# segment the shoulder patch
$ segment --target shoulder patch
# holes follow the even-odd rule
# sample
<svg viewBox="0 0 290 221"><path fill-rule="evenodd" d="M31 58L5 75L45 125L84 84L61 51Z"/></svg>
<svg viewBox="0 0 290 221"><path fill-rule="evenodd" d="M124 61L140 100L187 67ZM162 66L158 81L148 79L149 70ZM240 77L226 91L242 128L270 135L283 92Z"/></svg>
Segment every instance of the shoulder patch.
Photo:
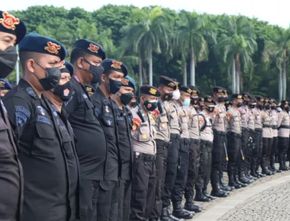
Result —
<svg viewBox="0 0 290 221"><path fill-rule="evenodd" d="M31 115L31 113L26 107L22 106L15 106L15 115L16 125L21 127L22 126L27 122Z"/></svg>

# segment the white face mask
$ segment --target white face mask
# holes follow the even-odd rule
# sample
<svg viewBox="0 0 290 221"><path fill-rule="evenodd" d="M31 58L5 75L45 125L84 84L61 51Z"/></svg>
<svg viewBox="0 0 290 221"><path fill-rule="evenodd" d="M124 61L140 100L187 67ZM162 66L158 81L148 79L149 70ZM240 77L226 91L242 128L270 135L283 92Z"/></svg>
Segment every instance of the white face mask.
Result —
<svg viewBox="0 0 290 221"><path fill-rule="evenodd" d="M173 91L172 95L174 96L172 98L175 100L179 100L180 98L180 93L179 89L175 89L177 90Z"/></svg>

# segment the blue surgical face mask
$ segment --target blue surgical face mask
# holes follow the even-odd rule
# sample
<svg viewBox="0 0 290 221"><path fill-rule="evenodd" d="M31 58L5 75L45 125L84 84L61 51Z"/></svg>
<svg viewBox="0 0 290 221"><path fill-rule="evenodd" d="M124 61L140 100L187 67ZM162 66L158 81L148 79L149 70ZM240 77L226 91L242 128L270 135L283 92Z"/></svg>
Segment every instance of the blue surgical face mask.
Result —
<svg viewBox="0 0 290 221"><path fill-rule="evenodd" d="M183 106L186 107L190 106L191 102L191 99L189 98L185 98L183 101Z"/></svg>

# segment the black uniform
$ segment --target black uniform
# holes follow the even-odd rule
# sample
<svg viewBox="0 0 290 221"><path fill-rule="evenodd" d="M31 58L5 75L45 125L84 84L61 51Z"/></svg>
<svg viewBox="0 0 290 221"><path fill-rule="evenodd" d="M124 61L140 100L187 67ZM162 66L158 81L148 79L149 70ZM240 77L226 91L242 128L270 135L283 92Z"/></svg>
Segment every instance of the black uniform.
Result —
<svg viewBox="0 0 290 221"><path fill-rule="evenodd" d="M1 100L0 101L0 220L14 221L19 220L20 216L21 208L22 204L23 184L23 176L21 164L18 158L18 154L16 145L11 128L10 123L8 119L7 112Z"/></svg>
<svg viewBox="0 0 290 221"><path fill-rule="evenodd" d="M95 108L95 112L103 128L106 140L106 148L107 146L106 157L104 175L104 179L101 183L99 192L100 196L98 203L101 209L102 213L97 215L98 220L108 220L111 214L117 212L112 210L112 205L118 202L116 195L119 174L119 149L117 145L117 141L119 140L116 125L116 115L115 110L118 108L114 101L104 96L100 89L98 87L94 93L91 98L92 102Z"/></svg>
<svg viewBox="0 0 290 221"><path fill-rule="evenodd" d="M116 122L118 134L118 141L120 161L119 188L117 195L118 203L114 205L113 211L116 211L116 205L118 208L118 214L113 214L111 221L112 220L121 221L125 221L129 220L130 210L132 178L132 161L133 157L132 153L131 134L131 125L132 115L130 111L126 108L122 110L116 110Z"/></svg>
<svg viewBox="0 0 290 221"><path fill-rule="evenodd" d="M50 107L45 100L39 98L31 87L25 80L21 80L18 86L14 89L5 97L4 101L7 108L9 117L17 137L19 146L19 155L23 168L25 179L24 188L23 221L39 220L44 221L54 221L75 220L75 211L76 201L75 194L78 175L76 161L74 154L70 155L73 151L72 145L64 146L65 139L59 136L60 118L52 113ZM72 163L74 167L67 166ZM69 135L67 141L70 139Z"/></svg>
<svg viewBox="0 0 290 221"><path fill-rule="evenodd" d="M103 180L104 172L104 167L106 155L106 143L103 130L94 112L93 104L92 104L84 86L79 83L75 78L72 78L71 82L74 93L72 97L65 105L66 110L69 115L69 119L76 139L76 149L80 164L80 175L81 179L80 186L80 206L81 220L96 220L97 212L97 203L99 196L100 181Z"/></svg>

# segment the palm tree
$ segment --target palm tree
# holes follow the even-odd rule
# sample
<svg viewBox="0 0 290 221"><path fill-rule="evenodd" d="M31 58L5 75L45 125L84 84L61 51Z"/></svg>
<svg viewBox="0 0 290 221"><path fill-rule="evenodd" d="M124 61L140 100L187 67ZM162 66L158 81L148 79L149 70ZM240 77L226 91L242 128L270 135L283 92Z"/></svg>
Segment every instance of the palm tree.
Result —
<svg viewBox="0 0 290 221"><path fill-rule="evenodd" d="M237 17L231 16L221 16L220 22L220 34L218 38L218 47L221 52L223 60L232 71L232 91L235 93L240 93L240 89L242 84L241 79L241 75L243 71L249 71L253 63L251 57L256 50L257 46L254 29L252 25L247 18L241 16Z"/></svg>
<svg viewBox="0 0 290 221"><path fill-rule="evenodd" d="M190 60L190 84L195 86L195 68L198 61L201 61L206 59L208 55L208 46L206 38L209 33L207 28L209 24L208 21L208 17L204 15L200 16L195 13L193 13L182 11L180 14L180 20L178 25L177 23L177 28L175 38L175 44L177 45L174 47L179 49L181 56L183 70L184 84L188 83L187 82L187 60ZM213 37L213 33L211 33L211 37Z"/></svg>
<svg viewBox="0 0 290 221"><path fill-rule="evenodd" d="M166 50L169 44L168 32L166 22L166 18L161 8L159 7L155 7L151 9L147 13L143 11L143 19L136 23L130 24L124 28L125 35L123 39L123 47L126 50L132 51L138 54L139 60L139 76L141 85L143 77L142 74L145 61L148 63L149 83L151 86L153 83L153 52L161 53L162 48Z"/></svg>

